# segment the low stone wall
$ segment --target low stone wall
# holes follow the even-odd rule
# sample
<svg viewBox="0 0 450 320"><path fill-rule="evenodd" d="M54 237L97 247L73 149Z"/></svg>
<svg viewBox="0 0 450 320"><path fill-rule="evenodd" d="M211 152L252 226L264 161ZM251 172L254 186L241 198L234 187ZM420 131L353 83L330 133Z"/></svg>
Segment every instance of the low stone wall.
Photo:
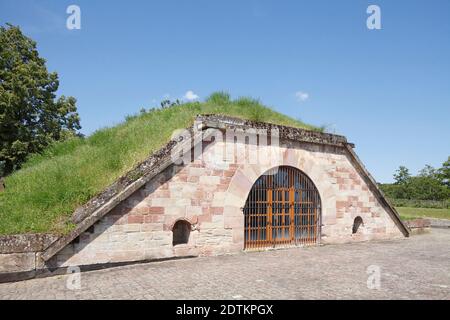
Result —
<svg viewBox="0 0 450 320"><path fill-rule="evenodd" d="M22 234L20 235L12 235L0 236L0 282L14 281L26 279L34 277L36 275L37 263L37 255L44 250L53 242L58 238L56 236L44 234Z"/></svg>
<svg viewBox="0 0 450 320"><path fill-rule="evenodd" d="M411 234L421 234L430 232L430 226L431 228L430 220L428 219L424 219L421 218L417 219L406 221L406 225L410 228L411 232Z"/></svg>
<svg viewBox="0 0 450 320"><path fill-rule="evenodd" d="M430 221L430 226L433 228L450 228L450 220L446 219L440 219L431 218L427 219Z"/></svg>

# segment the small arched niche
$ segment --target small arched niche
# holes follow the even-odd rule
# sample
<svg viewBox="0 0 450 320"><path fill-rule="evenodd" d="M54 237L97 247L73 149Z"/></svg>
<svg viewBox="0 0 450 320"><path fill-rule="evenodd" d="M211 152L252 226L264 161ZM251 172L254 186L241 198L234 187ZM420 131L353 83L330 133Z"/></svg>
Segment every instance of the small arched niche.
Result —
<svg viewBox="0 0 450 320"><path fill-rule="evenodd" d="M363 225L363 219L359 216L357 216L354 220L352 231L352 234L354 234L358 233L358 229L359 231L361 224L363 227L364 223Z"/></svg>
<svg viewBox="0 0 450 320"><path fill-rule="evenodd" d="M173 246L184 244L188 244L191 229L191 225L188 221L182 220L178 220L174 225L172 230L173 234Z"/></svg>

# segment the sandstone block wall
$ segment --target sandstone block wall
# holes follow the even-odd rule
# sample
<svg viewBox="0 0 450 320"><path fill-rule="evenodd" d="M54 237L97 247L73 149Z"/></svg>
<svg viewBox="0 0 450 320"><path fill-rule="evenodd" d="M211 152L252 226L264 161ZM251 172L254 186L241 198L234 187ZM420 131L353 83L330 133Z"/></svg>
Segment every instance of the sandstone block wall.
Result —
<svg viewBox="0 0 450 320"><path fill-rule="evenodd" d="M241 210L244 206L250 189L261 174L276 166L287 165L300 169L311 178L319 191L322 203L322 214L321 243L332 243L399 238L404 236L354 166L344 148L331 146L288 141L282 141L281 147L258 146L259 155L257 164L249 161L249 151L253 146L245 144L244 140L232 143L219 141L208 144L201 157L185 165L173 165L162 172L105 216L51 259L51 263L58 266L97 264L188 256L218 255L242 251L244 246L244 218ZM191 230L188 243L172 246L172 228L179 219L191 223ZM356 234L352 233L354 219L359 216L364 220ZM233 148L242 150L231 158L227 157L225 151ZM272 155L277 153L278 157L268 157Z"/></svg>

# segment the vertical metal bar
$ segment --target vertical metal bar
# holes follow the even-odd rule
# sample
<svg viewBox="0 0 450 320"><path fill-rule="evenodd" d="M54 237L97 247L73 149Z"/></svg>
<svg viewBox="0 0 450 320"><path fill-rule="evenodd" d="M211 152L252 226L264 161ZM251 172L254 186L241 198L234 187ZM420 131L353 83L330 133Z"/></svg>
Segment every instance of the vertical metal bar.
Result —
<svg viewBox="0 0 450 320"><path fill-rule="evenodd" d="M244 249L259 249L271 246L312 245L320 243L321 217L321 202L319 194L312 181L304 173L294 168L281 166L276 173L274 171L260 177L255 183L249 194L244 210Z"/></svg>

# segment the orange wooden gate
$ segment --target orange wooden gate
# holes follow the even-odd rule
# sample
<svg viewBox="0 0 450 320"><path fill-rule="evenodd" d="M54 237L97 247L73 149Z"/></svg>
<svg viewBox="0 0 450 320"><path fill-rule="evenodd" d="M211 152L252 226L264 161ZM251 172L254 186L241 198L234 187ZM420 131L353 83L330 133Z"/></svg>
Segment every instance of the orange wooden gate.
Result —
<svg viewBox="0 0 450 320"><path fill-rule="evenodd" d="M320 196L313 182L301 171L292 167L282 166L271 170L260 177L255 183L251 190L243 210L245 217L245 249L260 249L279 246L302 245L313 245L318 243L320 239L320 228L321 206Z"/></svg>

